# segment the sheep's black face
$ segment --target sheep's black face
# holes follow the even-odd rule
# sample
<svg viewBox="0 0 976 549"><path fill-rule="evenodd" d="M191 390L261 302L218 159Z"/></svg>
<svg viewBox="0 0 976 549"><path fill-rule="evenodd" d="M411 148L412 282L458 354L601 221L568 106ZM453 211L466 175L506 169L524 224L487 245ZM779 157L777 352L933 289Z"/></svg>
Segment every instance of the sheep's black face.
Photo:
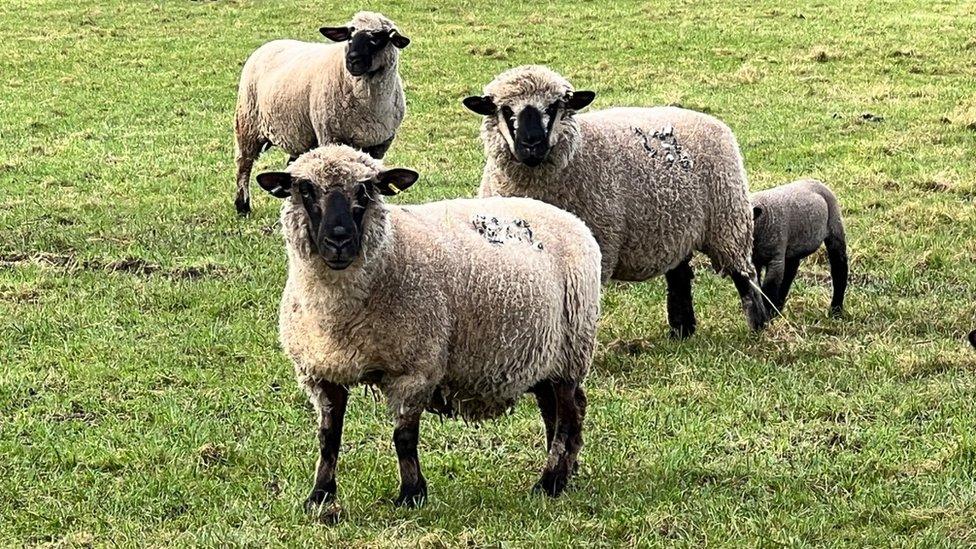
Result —
<svg viewBox="0 0 976 549"><path fill-rule="evenodd" d="M354 197L350 200L342 188L320 191L311 182L299 181L298 190L308 217L309 238L328 267L334 270L344 270L359 256L362 246L363 224L364 215L370 201L369 192L370 182L365 182L357 186Z"/></svg>
<svg viewBox="0 0 976 549"><path fill-rule="evenodd" d="M390 45L401 49L407 46L411 40L396 30L383 31L363 30L357 31L350 27L324 27L319 31L329 39L338 42L349 41L346 51L345 60L345 66L349 73L355 77L366 76L377 74L385 68L382 63L380 54Z"/></svg>
<svg viewBox="0 0 976 549"><path fill-rule="evenodd" d="M509 146L514 157L520 162L530 167L536 167L545 162L555 141L560 121L569 114L587 106L595 97L594 92L580 91L565 96L543 105L527 104L522 105L517 113L508 105L496 106L491 96L474 96L466 98L463 102L467 108L479 114L498 117L498 129Z"/></svg>

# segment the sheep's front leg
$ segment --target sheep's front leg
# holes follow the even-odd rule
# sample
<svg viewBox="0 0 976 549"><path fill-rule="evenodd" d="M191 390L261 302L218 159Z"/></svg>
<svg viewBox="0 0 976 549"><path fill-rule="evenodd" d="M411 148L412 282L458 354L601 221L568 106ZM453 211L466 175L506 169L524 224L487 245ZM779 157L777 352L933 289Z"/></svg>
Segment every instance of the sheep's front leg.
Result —
<svg viewBox="0 0 976 549"><path fill-rule="evenodd" d="M784 278L780 287L779 301L781 311L784 307L793 283L797 274L800 263L800 259L787 259L785 263L785 271Z"/></svg>
<svg viewBox="0 0 976 549"><path fill-rule="evenodd" d="M556 402L556 420L555 431L549 452L548 458L541 477L533 489L555 497L562 493L576 468L577 457L583 443L582 428L586 405L586 395L576 382L559 380L551 382Z"/></svg>
<svg viewBox="0 0 976 549"><path fill-rule="evenodd" d="M416 507L422 505L427 499L427 483L421 472L418 453L420 412L411 412L397 417L393 438L398 460L401 483L399 495L394 503L398 506Z"/></svg>
<svg viewBox="0 0 976 549"><path fill-rule="evenodd" d="M783 305L783 300L781 294L781 287L783 283L785 274L785 261L783 257L773 260L768 264L766 273L761 288L765 298L772 306L772 310L769 311L772 317L778 316L781 312Z"/></svg>
<svg viewBox="0 0 976 549"><path fill-rule="evenodd" d="M335 474L348 395L348 390L343 386L328 382L321 381L313 388L312 400L321 417L318 432L319 446L320 450L313 487L305 503L306 512L314 512L322 503L333 499L336 494L336 485Z"/></svg>

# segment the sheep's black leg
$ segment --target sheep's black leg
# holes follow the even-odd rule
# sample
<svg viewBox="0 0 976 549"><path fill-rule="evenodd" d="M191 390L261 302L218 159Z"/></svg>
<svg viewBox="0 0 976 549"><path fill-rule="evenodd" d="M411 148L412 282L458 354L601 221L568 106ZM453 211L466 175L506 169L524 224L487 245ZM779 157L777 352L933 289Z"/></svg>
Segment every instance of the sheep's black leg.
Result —
<svg viewBox="0 0 976 549"><path fill-rule="evenodd" d="M420 412L398 417L393 437L398 460L401 482L399 495L394 502L396 506L416 507L424 504L427 497L427 484L420 467L418 451Z"/></svg>
<svg viewBox="0 0 976 549"><path fill-rule="evenodd" d="M244 137L236 135L235 157L237 190L235 200L235 206L237 213L241 216L246 216L251 212L249 182L254 163L260 155L264 147L268 142L258 138Z"/></svg>
<svg viewBox="0 0 976 549"><path fill-rule="evenodd" d="M828 259L830 264L833 293L831 304L831 314L838 316L842 315L844 299L848 281L848 259L846 249L846 242L841 238L830 237L825 240L825 244L827 249Z"/></svg>
<svg viewBox="0 0 976 549"><path fill-rule="evenodd" d="M769 316L761 295L758 289L757 279L738 272L732 271L730 275L739 294L743 309L746 315L747 321L751 329L755 331L763 329L769 321Z"/></svg>
<svg viewBox="0 0 976 549"><path fill-rule="evenodd" d="M671 337L677 339L686 339L694 334L696 327L696 321L693 307L692 294L692 281L694 277L693 269L690 264L691 256L690 256L674 268L665 273L667 288L667 311Z"/></svg>
<svg viewBox="0 0 976 549"><path fill-rule="evenodd" d="M574 382L561 380L552 382L556 399L557 416L555 433L546 464L540 479L534 487L534 491L541 491L553 497L560 495L565 488L571 475L575 471L577 457L583 443L582 434L583 416L585 412L586 401L585 392Z"/></svg>
<svg viewBox="0 0 976 549"><path fill-rule="evenodd" d="M780 299L782 284L784 279L786 266L784 258L777 258L767 265L766 272L762 282L762 294L769 308L768 311L771 317L778 316L781 312L782 304Z"/></svg>
<svg viewBox="0 0 976 549"><path fill-rule="evenodd" d="M534 394L545 426L546 444L547 453L551 448L555 429L557 412L555 395L554 390L550 381L545 380L532 387L529 392Z"/></svg>
<svg viewBox="0 0 976 549"><path fill-rule="evenodd" d="M969 340L971 344L975 349L976 347L976 330L972 330L974 331L971 331L968 337Z"/></svg>
<svg viewBox="0 0 976 549"><path fill-rule="evenodd" d="M780 310L784 309L791 288L797 274L801 259L786 259L783 281L780 287L779 298L779 302L778 300Z"/></svg>
<svg viewBox="0 0 976 549"><path fill-rule="evenodd" d="M317 406L320 412L320 423L318 431L319 446L320 450L313 487L305 503L306 512L313 512L315 508L324 502L333 499L336 494L336 485L335 474L341 440L343 422L348 396L348 390L343 386L327 382L320 382L316 388Z"/></svg>
<svg viewBox="0 0 976 549"><path fill-rule="evenodd" d="M375 159L382 159L390 147L395 138L395 134L383 142L374 146L366 147L362 150Z"/></svg>

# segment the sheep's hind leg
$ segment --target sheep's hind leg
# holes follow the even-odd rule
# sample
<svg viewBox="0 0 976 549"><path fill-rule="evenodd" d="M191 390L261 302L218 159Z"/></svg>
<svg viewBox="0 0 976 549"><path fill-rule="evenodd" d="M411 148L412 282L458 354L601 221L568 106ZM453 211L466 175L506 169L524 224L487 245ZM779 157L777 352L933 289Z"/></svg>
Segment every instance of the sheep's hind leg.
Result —
<svg viewBox="0 0 976 549"><path fill-rule="evenodd" d="M690 337L694 334L696 327L696 320L694 312L692 297L692 281L694 277L694 272L690 264L690 256L665 274L667 285L667 311L671 337L675 339L685 339Z"/></svg>
<svg viewBox="0 0 976 549"><path fill-rule="evenodd" d="M557 415L556 399L552 383L547 380L539 383L532 387L529 391L534 394L541 414L545 429L546 443L546 448L547 452L551 449L554 435Z"/></svg>
<svg viewBox="0 0 976 549"><path fill-rule="evenodd" d="M843 313L843 304L849 276L848 265L848 258L846 250L846 243L843 238L832 237L825 240L825 244L827 249L828 259L830 264L833 293L831 304L831 314L835 316L841 316Z"/></svg>
<svg viewBox="0 0 976 549"><path fill-rule="evenodd" d="M559 380L551 382L555 396L557 413L555 431L548 458L540 479L532 490L541 491L553 497L559 496L564 490L570 477L576 468L577 457L583 443L582 428L586 405L586 395L576 382Z"/></svg>
<svg viewBox="0 0 976 549"><path fill-rule="evenodd" d="M397 506L417 507L424 504L427 498L427 483L421 472L418 452L420 412L416 412L405 415L398 416L393 438L398 459L401 482L399 494L394 503Z"/></svg>
<svg viewBox="0 0 976 549"><path fill-rule="evenodd" d="M348 391L344 386L322 381L312 390L316 408L320 414L318 437L320 450L313 487L304 505L306 512L312 513L323 503L335 498L337 488L335 475L348 396Z"/></svg>
<svg viewBox="0 0 976 549"><path fill-rule="evenodd" d="M243 138L236 134L235 139L235 162L237 171L236 176L237 191L235 201L236 212L241 216L246 216L251 212L249 182L254 163L260 155L262 151L267 149L270 143L258 137L249 137Z"/></svg>

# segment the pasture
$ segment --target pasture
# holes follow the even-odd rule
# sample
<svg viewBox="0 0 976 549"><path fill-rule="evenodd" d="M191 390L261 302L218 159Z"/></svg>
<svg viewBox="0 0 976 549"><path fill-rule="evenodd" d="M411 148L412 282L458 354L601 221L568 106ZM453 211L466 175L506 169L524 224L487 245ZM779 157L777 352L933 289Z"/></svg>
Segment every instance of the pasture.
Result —
<svg viewBox="0 0 976 549"><path fill-rule="evenodd" d="M453 2L393 0L387 2L233 1L8 0L0 9L3 36L0 173L0 545L306 545L331 546L725 545L970 546L976 543L976 355L964 341L976 320L976 6L963 0L803 0L786 9L779 1ZM420 448L431 499L421 510L393 509L398 477L385 405L359 390L351 397L339 466L341 520L325 525L301 512L317 454L312 413L277 342L277 306L285 276L284 248L276 225L279 203L254 186L254 213L242 220L234 212L233 113L240 67L251 50L276 37L321 41L318 26L344 23L358 8L383 11L414 41L400 57L409 111L385 164L416 168L422 179L396 201L419 202L476 194L483 161L478 118L459 104L502 70L525 63L545 63L598 96L593 106L677 104L719 116L737 133L753 190L808 176L821 179L836 191L846 215L852 276L845 319L828 318L829 275L822 252L804 262L785 315L759 336L747 330L733 286L698 259L695 286L698 333L682 343L667 338L664 279L605 288L598 354L587 384L590 401L579 473L558 501L529 493L546 452L537 407L526 397L510 416L477 426L425 417ZM265 153L254 173L283 166L284 154Z"/></svg>

